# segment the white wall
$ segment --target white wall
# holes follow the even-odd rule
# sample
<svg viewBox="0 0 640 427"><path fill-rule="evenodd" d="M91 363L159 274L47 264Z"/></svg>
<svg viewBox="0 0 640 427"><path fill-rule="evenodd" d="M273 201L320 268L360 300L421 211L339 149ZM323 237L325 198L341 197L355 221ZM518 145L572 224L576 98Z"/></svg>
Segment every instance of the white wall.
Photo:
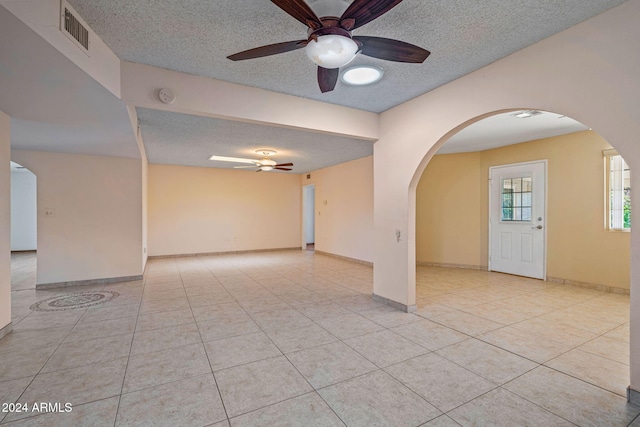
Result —
<svg viewBox="0 0 640 427"><path fill-rule="evenodd" d="M314 243L315 239L315 186L311 185L303 187L303 202L304 216L303 220L304 224L305 244Z"/></svg>
<svg viewBox="0 0 640 427"><path fill-rule="evenodd" d="M640 112L640 83L636 77L640 66L640 54L636 46L640 35L637 19L640 14L640 0L630 0L622 5L575 26L382 114L381 119L381 139L374 145L375 197L375 248L374 293L409 306L415 305L415 194L417 183L430 159L444 141L459 129L492 113L506 110L539 109L564 114L590 126L620 152L632 170L640 170L640 146L637 142L640 134L640 121L636 120ZM640 390L640 310L631 309L631 388ZM631 308L640 307L640 229L633 228L631 234ZM632 210L640 213L640 174L632 174ZM408 239L396 243L395 232L397 228L406 232Z"/></svg>
<svg viewBox="0 0 640 427"><path fill-rule="evenodd" d="M311 172L311 179L307 180L305 174L301 176L302 185L315 184L316 203L315 208L315 249L320 251L368 262L373 262L373 157L370 156Z"/></svg>
<svg viewBox="0 0 640 427"><path fill-rule="evenodd" d="M149 251L150 256L290 248L300 248L301 236L301 192L299 175L273 172L260 172L241 170L177 166L151 164L148 171Z"/></svg>
<svg viewBox="0 0 640 427"><path fill-rule="evenodd" d="M37 219L36 215L37 209L36 176L31 172L25 169L13 169L11 172L11 251L21 251L36 250L37 246Z"/></svg>
<svg viewBox="0 0 640 427"><path fill-rule="evenodd" d="M37 177L38 197L38 261L37 284L41 284L120 277L134 276L142 274L142 162L137 159L13 150L11 154L12 159L35 173ZM47 210L52 211L54 215L44 215Z"/></svg>
<svg viewBox="0 0 640 427"><path fill-rule="evenodd" d="M10 117L0 110L0 331L11 323L11 257L10 259L11 237L10 202L10 161L11 157L10 148Z"/></svg>

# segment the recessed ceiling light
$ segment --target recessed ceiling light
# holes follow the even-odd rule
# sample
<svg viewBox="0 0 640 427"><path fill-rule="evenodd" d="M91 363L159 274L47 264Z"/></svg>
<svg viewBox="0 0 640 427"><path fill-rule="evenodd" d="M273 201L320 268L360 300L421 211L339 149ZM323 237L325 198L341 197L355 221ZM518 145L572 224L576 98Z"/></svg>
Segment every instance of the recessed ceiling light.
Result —
<svg viewBox="0 0 640 427"><path fill-rule="evenodd" d="M383 71L381 68L367 65L368 66L356 66L348 68L342 75L341 78L344 83L351 85L359 86L372 84L380 80L383 75Z"/></svg>
<svg viewBox="0 0 640 427"><path fill-rule="evenodd" d="M538 115L542 114L542 112L537 110L529 110L525 111L520 111L516 113L515 113L511 115L517 118L527 118Z"/></svg>

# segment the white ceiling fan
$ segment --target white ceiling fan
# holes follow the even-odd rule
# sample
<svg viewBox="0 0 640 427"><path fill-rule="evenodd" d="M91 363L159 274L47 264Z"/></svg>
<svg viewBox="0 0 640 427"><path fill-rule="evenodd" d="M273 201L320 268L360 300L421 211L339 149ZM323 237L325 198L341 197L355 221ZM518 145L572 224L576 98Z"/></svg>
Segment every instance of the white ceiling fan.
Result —
<svg viewBox="0 0 640 427"><path fill-rule="evenodd" d="M264 171L279 170L289 171L292 170L293 163L288 163L278 164L273 160L268 157L276 154L276 150L260 149L255 151L257 153L263 156L263 158L258 160L242 158L219 156L212 155L208 160L241 163L248 163L252 166L234 166L234 168L258 168L256 172Z"/></svg>

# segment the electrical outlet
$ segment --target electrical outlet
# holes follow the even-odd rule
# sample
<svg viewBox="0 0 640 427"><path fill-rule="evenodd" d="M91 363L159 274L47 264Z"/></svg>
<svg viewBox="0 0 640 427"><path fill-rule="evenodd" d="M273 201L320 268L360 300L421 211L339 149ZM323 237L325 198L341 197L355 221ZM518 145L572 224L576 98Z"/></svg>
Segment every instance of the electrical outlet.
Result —
<svg viewBox="0 0 640 427"><path fill-rule="evenodd" d="M45 217L55 217L55 211L52 209L48 208L44 208L43 211Z"/></svg>

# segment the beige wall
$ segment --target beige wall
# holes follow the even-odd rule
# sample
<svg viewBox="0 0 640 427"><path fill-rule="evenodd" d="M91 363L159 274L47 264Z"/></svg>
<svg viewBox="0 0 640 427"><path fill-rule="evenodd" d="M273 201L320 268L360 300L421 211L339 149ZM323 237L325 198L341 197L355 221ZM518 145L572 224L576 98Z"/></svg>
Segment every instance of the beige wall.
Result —
<svg viewBox="0 0 640 427"><path fill-rule="evenodd" d="M311 179L306 179L306 174L302 174L302 185L315 184L315 212L315 249L321 251L368 262L373 262L373 156L363 158L311 172Z"/></svg>
<svg viewBox="0 0 640 427"><path fill-rule="evenodd" d="M149 256L220 252L300 247L301 235L300 215L301 207L300 176L295 174L195 167L175 166L150 164L148 170L148 233Z"/></svg>
<svg viewBox="0 0 640 427"><path fill-rule="evenodd" d="M29 169L37 175L38 231L38 260L37 283L42 284L140 275L142 271L141 255L142 251L142 180L141 161L137 159L13 150L11 156L13 160ZM54 211L54 216L44 216L45 208Z"/></svg>
<svg viewBox="0 0 640 427"><path fill-rule="evenodd" d="M418 186L416 197L416 259L418 263L425 262L474 266L480 265L483 251L483 227L481 210L483 205L481 198L482 187L487 185L480 168L481 156L479 152L435 156L425 170Z"/></svg>
<svg viewBox="0 0 640 427"><path fill-rule="evenodd" d="M11 238L10 201L10 117L0 110L0 330L7 326L11 321Z"/></svg>
<svg viewBox="0 0 640 427"><path fill-rule="evenodd" d="M630 253L630 233L605 230L604 161L602 151L611 147L604 139L591 130L557 137L523 143L486 151L435 156L425 170L418 186L416 197L416 261L468 265L487 267L488 263L488 192L487 180L489 167L533 160L548 159L547 230L547 276L562 279L629 289Z"/></svg>

